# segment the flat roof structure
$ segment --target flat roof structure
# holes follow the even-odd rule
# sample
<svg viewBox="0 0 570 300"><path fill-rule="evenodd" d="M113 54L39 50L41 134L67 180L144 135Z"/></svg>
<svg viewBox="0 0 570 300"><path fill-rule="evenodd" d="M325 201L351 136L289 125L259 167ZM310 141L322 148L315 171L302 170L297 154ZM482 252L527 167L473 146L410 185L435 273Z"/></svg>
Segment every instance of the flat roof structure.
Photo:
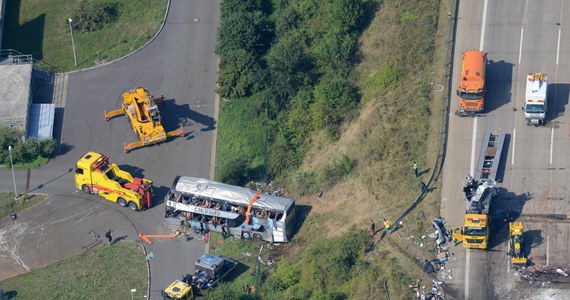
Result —
<svg viewBox="0 0 570 300"><path fill-rule="evenodd" d="M32 83L32 64L23 64L21 65L0 65L0 124L12 127L18 127L25 131L28 120L28 111L32 102L32 93L31 89Z"/></svg>
<svg viewBox="0 0 570 300"><path fill-rule="evenodd" d="M46 138L52 138L53 134L53 130L55 111L55 104L32 104L29 115L29 120L27 134L28 137L34 137L39 139Z"/></svg>

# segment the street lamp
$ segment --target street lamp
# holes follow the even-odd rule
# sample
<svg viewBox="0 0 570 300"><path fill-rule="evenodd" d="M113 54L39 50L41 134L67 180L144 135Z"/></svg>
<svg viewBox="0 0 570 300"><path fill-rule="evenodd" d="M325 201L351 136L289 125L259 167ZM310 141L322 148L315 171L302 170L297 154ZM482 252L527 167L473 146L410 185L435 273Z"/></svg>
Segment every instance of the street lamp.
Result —
<svg viewBox="0 0 570 300"><path fill-rule="evenodd" d="M70 18L67 20L69 21L70 31L71 38L72 44L72 46L74 58L75 67L77 67L77 62L75 49L73 36L72 23L73 20Z"/></svg>
<svg viewBox="0 0 570 300"><path fill-rule="evenodd" d="M133 293L134 293L138 290L134 289L132 289L130 290L131 294L131 300L133 300Z"/></svg>
<svg viewBox="0 0 570 300"><path fill-rule="evenodd" d="M11 168L13 180L15 195L16 200L18 197L17 189L15 179L13 163L11 151L12 151L12 146L9 146L8 148L9 152Z"/></svg>

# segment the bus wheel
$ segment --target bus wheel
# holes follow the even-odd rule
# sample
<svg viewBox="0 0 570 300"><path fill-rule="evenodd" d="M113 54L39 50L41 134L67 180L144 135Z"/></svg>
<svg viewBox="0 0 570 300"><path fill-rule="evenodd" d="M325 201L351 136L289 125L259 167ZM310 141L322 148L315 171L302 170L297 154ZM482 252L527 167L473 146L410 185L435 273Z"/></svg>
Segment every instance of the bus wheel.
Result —
<svg viewBox="0 0 570 300"><path fill-rule="evenodd" d="M254 233L256 234L253 234L253 238L254 240L259 242L262 241L262 235L258 233Z"/></svg>
<svg viewBox="0 0 570 300"><path fill-rule="evenodd" d="M131 210L136 211L138 210L138 206L135 202L131 201L130 203L129 201L129 206Z"/></svg>
<svg viewBox="0 0 570 300"><path fill-rule="evenodd" d="M127 205L127 203L125 199L121 197L119 197L118 196L117 201L122 207L126 207Z"/></svg>
<svg viewBox="0 0 570 300"><path fill-rule="evenodd" d="M88 185L84 184L83 186L82 184L82 191L87 194L91 194L91 190Z"/></svg>
<svg viewBox="0 0 570 300"><path fill-rule="evenodd" d="M247 232L242 232L242 237L245 239L251 239L251 235L250 233L246 231Z"/></svg>

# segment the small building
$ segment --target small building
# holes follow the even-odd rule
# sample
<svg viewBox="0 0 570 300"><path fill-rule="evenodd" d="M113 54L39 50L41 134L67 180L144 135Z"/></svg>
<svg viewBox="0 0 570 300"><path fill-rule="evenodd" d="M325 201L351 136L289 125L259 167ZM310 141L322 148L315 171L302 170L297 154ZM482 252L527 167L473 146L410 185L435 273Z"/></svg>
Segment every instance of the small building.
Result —
<svg viewBox="0 0 570 300"><path fill-rule="evenodd" d="M53 128L55 113L55 105L50 103L44 104L33 104L34 68L30 55L18 55L9 57L0 61L0 124L14 128L18 128L24 131L25 137L48 138L53 138Z"/></svg>

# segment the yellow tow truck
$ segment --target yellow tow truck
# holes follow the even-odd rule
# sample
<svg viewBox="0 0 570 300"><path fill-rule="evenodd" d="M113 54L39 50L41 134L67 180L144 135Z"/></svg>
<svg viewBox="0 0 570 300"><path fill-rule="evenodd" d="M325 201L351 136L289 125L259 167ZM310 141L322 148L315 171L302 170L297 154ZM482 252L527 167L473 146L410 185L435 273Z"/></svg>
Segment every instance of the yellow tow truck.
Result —
<svg viewBox="0 0 570 300"><path fill-rule="evenodd" d="M527 259L524 255L523 246L523 226L522 222L510 222L509 225L510 232L509 247L509 254L511 257L511 261L513 265L517 265L526 266Z"/></svg>
<svg viewBox="0 0 570 300"><path fill-rule="evenodd" d="M75 184L77 188L88 194L95 194L117 203L124 207L128 206L133 210L140 210L146 207L151 207L152 187L152 181L141 178L135 178L129 173L122 170L114 163L110 163L108 156L93 152L88 152L80 158L76 165L75 172Z"/></svg>
<svg viewBox="0 0 570 300"><path fill-rule="evenodd" d="M157 104L161 103L165 100L164 96L156 98L144 88L140 87L122 94L123 101L121 104L122 108L108 112L105 109L105 120L108 121L113 117L126 114L129 119L134 131L139 136L139 141L127 144L124 144L124 152L127 153L132 149L165 141L168 137L181 136L185 136L182 127L174 131L166 132L161 123L161 116Z"/></svg>

